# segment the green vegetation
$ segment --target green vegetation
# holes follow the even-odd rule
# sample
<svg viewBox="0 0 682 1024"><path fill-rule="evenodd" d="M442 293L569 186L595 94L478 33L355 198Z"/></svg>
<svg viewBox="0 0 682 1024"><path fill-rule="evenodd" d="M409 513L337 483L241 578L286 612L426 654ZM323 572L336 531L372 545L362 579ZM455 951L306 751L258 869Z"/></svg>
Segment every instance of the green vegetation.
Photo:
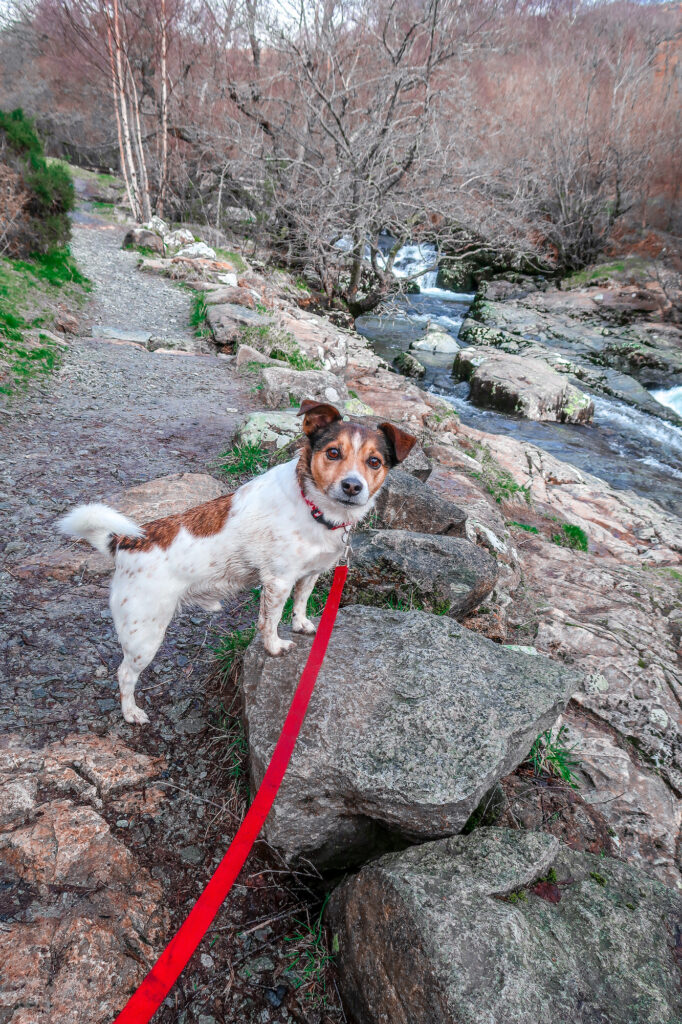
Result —
<svg viewBox="0 0 682 1024"><path fill-rule="evenodd" d="M256 629L255 624L242 629L236 629L222 637L213 649L218 664L221 677L225 680L229 677L236 659L240 657L246 649L255 635Z"/></svg>
<svg viewBox="0 0 682 1024"><path fill-rule="evenodd" d="M192 292L190 311L190 324L193 328L196 335L203 338L212 338L212 333L207 321L207 314L208 312L204 292Z"/></svg>
<svg viewBox="0 0 682 1024"><path fill-rule="evenodd" d="M305 355L297 345L294 337L291 333L276 329L273 324L259 326L245 326L241 328L239 345L246 344L269 357L285 361L295 369L301 371L307 370L322 369L322 363Z"/></svg>
<svg viewBox="0 0 682 1024"><path fill-rule="evenodd" d="M237 793L245 796L247 787L247 766L248 745L243 724L240 717L231 713L221 702L221 706L216 726L222 734L221 753L221 767L232 782ZM248 641L243 648L236 646L233 652L229 667L225 668L225 661L220 662L221 674L228 675L235 656L248 646Z"/></svg>
<svg viewBox="0 0 682 1024"><path fill-rule="evenodd" d="M528 897L527 893L523 890L518 890L511 893L508 897L508 902L513 904L524 903L528 902Z"/></svg>
<svg viewBox="0 0 682 1024"><path fill-rule="evenodd" d="M37 253L45 253L64 246L70 237L69 213L75 205L75 194L72 179L61 164L46 161L33 121L18 109L8 113L0 111L0 160L17 178L16 186L10 186L14 194L7 199L19 202L18 189L28 196L21 201L21 211L9 241L11 255L28 256Z"/></svg>
<svg viewBox="0 0 682 1024"><path fill-rule="evenodd" d="M553 534L551 538L552 542L558 545L586 552L588 549L588 537L584 530L575 525L567 524L562 524L561 529L562 533Z"/></svg>
<svg viewBox="0 0 682 1024"><path fill-rule="evenodd" d="M114 203L95 200L91 202L92 210L105 216L110 216L114 215L116 209Z"/></svg>
<svg viewBox="0 0 682 1024"><path fill-rule="evenodd" d="M284 971L295 989L305 996L306 1002L313 1008L321 1008L327 1004L326 976L328 967L333 963L334 953L329 951L325 939L323 925L323 915L329 899L328 893L318 914L312 922L294 919L297 929L283 940L291 946L287 955L288 963ZM338 940L336 936L331 950L338 949Z"/></svg>
<svg viewBox="0 0 682 1024"><path fill-rule="evenodd" d="M49 374L58 366L64 346L43 333L35 334L41 327L49 328L52 318L52 308L57 298L61 301L66 298L75 303L81 302L91 286L89 281L78 269L68 249L64 248L37 255L30 261L0 259L0 393L7 395L21 389L34 377Z"/></svg>
<svg viewBox="0 0 682 1024"><path fill-rule="evenodd" d="M526 532L534 534L539 534L539 530L537 527L527 524L514 521L509 521L508 524L509 526L518 528Z"/></svg>
<svg viewBox="0 0 682 1024"><path fill-rule="evenodd" d="M580 766L581 762L574 755L575 745L569 748L566 744L567 727L562 725L554 737L551 729L545 731L538 736L533 744L528 759L532 765L536 775L547 774L561 779L573 789L579 788L575 772Z"/></svg>
<svg viewBox="0 0 682 1024"><path fill-rule="evenodd" d="M604 876L597 872L590 872L590 877L599 885L603 887L607 885L607 880Z"/></svg>
<svg viewBox="0 0 682 1024"><path fill-rule="evenodd" d="M244 475L254 475L267 468L269 456L268 452L255 442L248 442L235 445L221 456L217 463L217 467L224 473L231 476Z"/></svg>

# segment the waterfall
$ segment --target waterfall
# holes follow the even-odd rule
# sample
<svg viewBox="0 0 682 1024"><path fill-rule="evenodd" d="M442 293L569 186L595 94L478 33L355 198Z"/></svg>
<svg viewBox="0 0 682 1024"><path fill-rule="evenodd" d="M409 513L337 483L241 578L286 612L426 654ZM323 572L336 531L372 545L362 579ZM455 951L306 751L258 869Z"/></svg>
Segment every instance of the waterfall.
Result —
<svg viewBox="0 0 682 1024"><path fill-rule="evenodd" d="M393 266L393 273L395 277L402 278L412 277L424 269L434 267L437 261L437 252L435 247L430 243L404 245L397 253ZM437 267L422 274L416 281L421 291L434 288L436 284L438 271Z"/></svg>
<svg viewBox="0 0 682 1024"><path fill-rule="evenodd" d="M658 390L652 391L652 396L661 404L671 409L682 417L682 386L678 386L667 390Z"/></svg>

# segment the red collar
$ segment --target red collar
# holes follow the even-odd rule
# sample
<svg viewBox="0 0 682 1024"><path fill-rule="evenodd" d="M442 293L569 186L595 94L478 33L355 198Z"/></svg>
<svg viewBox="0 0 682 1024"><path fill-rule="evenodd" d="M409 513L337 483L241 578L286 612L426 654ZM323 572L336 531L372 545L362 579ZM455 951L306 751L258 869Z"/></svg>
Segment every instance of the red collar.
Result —
<svg viewBox="0 0 682 1024"><path fill-rule="evenodd" d="M310 500L306 496L301 486L300 494L302 498L309 507L311 516L318 522L325 526L329 530L335 530L343 528L348 528L353 524L349 523L333 524L325 517L323 512Z"/></svg>

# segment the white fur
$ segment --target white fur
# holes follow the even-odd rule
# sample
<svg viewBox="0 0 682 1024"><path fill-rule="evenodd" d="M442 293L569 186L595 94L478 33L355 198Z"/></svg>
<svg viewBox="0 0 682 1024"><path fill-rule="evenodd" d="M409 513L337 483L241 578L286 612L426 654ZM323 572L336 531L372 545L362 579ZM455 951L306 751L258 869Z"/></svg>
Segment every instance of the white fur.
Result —
<svg viewBox="0 0 682 1024"><path fill-rule="evenodd" d="M78 506L56 523L58 531L71 538L85 540L102 553L109 554L109 542L112 535L116 534L135 538L144 536L144 530L131 519L103 504L93 504Z"/></svg>
<svg viewBox="0 0 682 1024"><path fill-rule="evenodd" d="M344 529L330 530L313 519L300 493L295 460L275 467L241 487L234 495L229 515L221 531L209 537L197 537L182 528L166 550L156 546L147 551L118 550L115 557L116 567L111 587L110 606L124 656L118 672L123 714L127 722L147 723L147 714L135 704L134 689L139 675L155 656L173 615L180 603L192 603L208 610L218 610L221 600L245 587L262 585L259 625L267 653L281 655L294 645L279 638L277 630L285 601L294 587L294 606L292 624L293 632L314 633L315 627L306 617L306 603L319 573L331 568L343 554ZM83 506L61 520L58 528L72 536L83 537L103 551L112 533L139 537L142 531L135 524L102 505ZM342 508L309 484L308 497L336 522L359 521L373 507L373 497L363 507Z"/></svg>

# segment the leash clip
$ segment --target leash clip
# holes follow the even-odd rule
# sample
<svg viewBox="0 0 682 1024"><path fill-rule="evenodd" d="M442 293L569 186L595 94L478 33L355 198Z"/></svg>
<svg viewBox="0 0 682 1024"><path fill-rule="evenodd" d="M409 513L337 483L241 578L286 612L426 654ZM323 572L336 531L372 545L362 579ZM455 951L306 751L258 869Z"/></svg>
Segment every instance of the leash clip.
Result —
<svg viewBox="0 0 682 1024"><path fill-rule="evenodd" d="M340 563L349 567L350 563L351 547L351 526L344 526L344 531L342 535L342 540L344 547Z"/></svg>

